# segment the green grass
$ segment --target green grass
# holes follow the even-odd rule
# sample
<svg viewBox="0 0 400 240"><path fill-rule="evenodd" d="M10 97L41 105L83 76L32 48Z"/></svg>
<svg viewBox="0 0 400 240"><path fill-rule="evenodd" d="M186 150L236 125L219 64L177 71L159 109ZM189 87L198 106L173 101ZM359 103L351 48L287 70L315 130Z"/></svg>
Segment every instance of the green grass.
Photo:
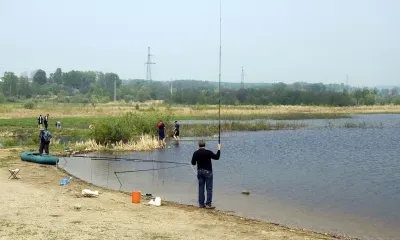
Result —
<svg viewBox="0 0 400 240"><path fill-rule="evenodd" d="M261 131L280 130L284 130L297 129L302 128L307 126L306 124L298 123L288 123L280 122L272 123L268 122L248 123L243 123L236 121L238 122L230 122L221 124L221 132L240 131ZM219 126L216 124L189 124L191 125L186 125L181 129L182 133L185 137L204 136L211 136L219 133ZM172 137L172 131L168 131L168 136Z"/></svg>
<svg viewBox="0 0 400 240"><path fill-rule="evenodd" d="M107 117L64 117L66 118L50 119L51 126L50 124L48 128L54 128L55 130L55 125L56 121L60 121L61 123L62 128L82 128L80 129L88 128L89 124L94 121L97 120L105 119ZM0 119L0 128L10 127L33 128L37 128L37 118L35 117L33 118L27 118L5 119Z"/></svg>

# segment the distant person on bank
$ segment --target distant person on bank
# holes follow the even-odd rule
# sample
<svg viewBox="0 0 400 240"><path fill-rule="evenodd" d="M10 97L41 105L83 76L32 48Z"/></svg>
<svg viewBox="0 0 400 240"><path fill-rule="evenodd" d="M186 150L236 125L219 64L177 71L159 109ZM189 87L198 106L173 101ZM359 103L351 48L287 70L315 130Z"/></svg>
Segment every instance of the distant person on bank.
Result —
<svg viewBox="0 0 400 240"><path fill-rule="evenodd" d="M46 131L48 129L48 125L49 115L48 113L44 118L44 125Z"/></svg>
<svg viewBox="0 0 400 240"><path fill-rule="evenodd" d="M43 123L43 118L41 114L40 115L37 120L38 120L38 127L41 128Z"/></svg>
<svg viewBox="0 0 400 240"><path fill-rule="evenodd" d="M163 144L165 141L165 124L161 121L163 120L160 120L157 125L158 131L159 139Z"/></svg>
<svg viewBox="0 0 400 240"><path fill-rule="evenodd" d="M213 174L212 163L211 159L217 160L220 158L220 154L221 144L218 144L218 150L216 154L209 150L205 149L205 141L200 139L199 144L199 149L193 153L191 164L193 165L197 165L198 190L198 199L199 207L202 208L212 209L216 208L212 205L213 183ZM206 186L207 198L206 203L205 200L204 191Z"/></svg>
<svg viewBox="0 0 400 240"><path fill-rule="evenodd" d="M173 137L174 135L175 140L179 140L180 139L179 135L180 137L180 126L178 122L176 120L175 122L174 133Z"/></svg>

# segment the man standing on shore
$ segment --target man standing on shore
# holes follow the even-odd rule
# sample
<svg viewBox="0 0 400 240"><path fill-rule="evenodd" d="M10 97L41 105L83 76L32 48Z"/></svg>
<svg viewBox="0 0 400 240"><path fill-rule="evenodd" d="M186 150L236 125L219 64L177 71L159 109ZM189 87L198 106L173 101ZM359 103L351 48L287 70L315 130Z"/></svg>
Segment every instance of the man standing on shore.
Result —
<svg viewBox="0 0 400 240"><path fill-rule="evenodd" d="M199 207L202 208L212 209L216 208L212 205L213 181L213 177L212 164L211 159L217 160L220 158L220 154L221 144L218 144L218 150L216 154L209 150L205 149L205 141L200 139L199 144L199 150L195 151L192 157L191 164L193 165L197 165L198 190L198 197ZM207 199L205 203L204 188L206 187L207 193Z"/></svg>
<svg viewBox="0 0 400 240"><path fill-rule="evenodd" d="M41 154L43 154L43 150L48 156L49 154L49 147L50 141L52 137L51 133L46 130L43 128L41 128L40 131L39 137L40 141L39 152Z"/></svg>

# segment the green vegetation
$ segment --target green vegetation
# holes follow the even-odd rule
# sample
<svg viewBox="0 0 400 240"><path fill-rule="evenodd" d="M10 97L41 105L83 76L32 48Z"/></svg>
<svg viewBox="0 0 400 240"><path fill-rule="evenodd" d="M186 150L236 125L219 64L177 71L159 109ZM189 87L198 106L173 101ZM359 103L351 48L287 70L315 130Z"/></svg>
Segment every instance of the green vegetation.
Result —
<svg viewBox="0 0 400 240"><path fill-rule="evenodd" d="M0 103L5 101L14 102L26 99L44 99L58 103L75 103L90 104L95 108L96 104L110 102L113 98L115 81L117 89L117 100L121 100L126 102L137 101L141 102L149 100L163 100L172 104L218 104L219 96L217 90L217 83L205 81L185 80L177 80L172 82L162 81L128 80L121 80L116 73L105 73L97 71L75 71L63 72L59 67L55 72L48 75L41 69L37 70L31 78L32 82L25 76L17 76L12 72L5 72L0 83ZM227 105L298 105L321 106L344 106L375 105L400 104L399 88L385 89L354 88L343 84L324 84L320 83L312 84L301 82L290 84L279 83L273 84L247 84L245 89L241 89L239 84L221 82L221 103ZM173 87L171 93L171 83Z"/></svg>
<svg viewBox="0 0 400 240"><path fill-rule="evenodd" d="M31 101L29 101L25 103L24 106L25 109L33 109L35 107L35 103Z"/></svg>
<svg viewBox="0 0 400 240"><path fill-rule="evenodd" d="M99 144L105 145L122 141L122 142L126 143L131 140L135 137L144 134L157 135L157 130L156 125L159 120L162 120L165 124L167 129L172 127L170 123L171 117L170 113L149 112L145 113L139 112L136 113L127 113L121 116L115 117L111 117L96 121L94 129L90 132L89 137L94 140Z"/></svg>
<svg viewBox="0 0 400 240"><path fill-rule="evenodd" d="M290 123L278 122L274 123L266 122L250 123L246 123L236 121L230 122L221 123L221 132L238 131L257 131L280 130L288 130L302 128L307 126L306 124L298 123ZM219 130L219 126L216 124L191 124L189 125L185 125L183 129L183 136L212 136L218 134ZM172 131L168 132L169 137L172 137Z"/></svg>
<svg viewBox="0 0 400 240"><path fill-rule="evenodd" d="M350 114L338 113L309 113L296 112L292 113L282 113L260 114L221 114L221 120L254 120L258 119L273 120L292 120L315 119L330 119L347 118L351 118ZM176 115L174 118L178 120L215 120L219 119L219 115L214 115L208 114L210 115Z"/></svg>
<svg viewBox="0 0 400 240"><path fill-rule="evenodd" d="M369 124L363 121L361 122L346 122L342 125L339 127L350 128L383 128L383 124L382 122L378 123L371 123Z"/></svg>

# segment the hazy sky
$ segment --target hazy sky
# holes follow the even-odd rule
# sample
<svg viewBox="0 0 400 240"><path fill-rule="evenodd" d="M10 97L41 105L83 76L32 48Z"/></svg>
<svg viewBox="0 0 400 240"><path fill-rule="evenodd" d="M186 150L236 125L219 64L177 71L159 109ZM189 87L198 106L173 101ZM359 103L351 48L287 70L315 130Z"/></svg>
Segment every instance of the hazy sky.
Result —
<svg viewBox="0 0 400 240"><path fill-rule="evenodd" d="M41 68L50 73L60 66L64 71L75 70L95 70L118 73L121 78L145 78L146 70L144 63L147 57L147 46L151 47L153 55L152 75L154 80L191 79L218 81L219 21L219 0L213 0L78 0L0 0L0 74L7 70L18 73ZM243 64L246 73L245 82L280 82L291 83L297 81L336 83L344 82L349 74L349 84L361 86L367 85L400 84L400 0L223 0L222 19L222 81L240 82L241 68Z"/></svg>

